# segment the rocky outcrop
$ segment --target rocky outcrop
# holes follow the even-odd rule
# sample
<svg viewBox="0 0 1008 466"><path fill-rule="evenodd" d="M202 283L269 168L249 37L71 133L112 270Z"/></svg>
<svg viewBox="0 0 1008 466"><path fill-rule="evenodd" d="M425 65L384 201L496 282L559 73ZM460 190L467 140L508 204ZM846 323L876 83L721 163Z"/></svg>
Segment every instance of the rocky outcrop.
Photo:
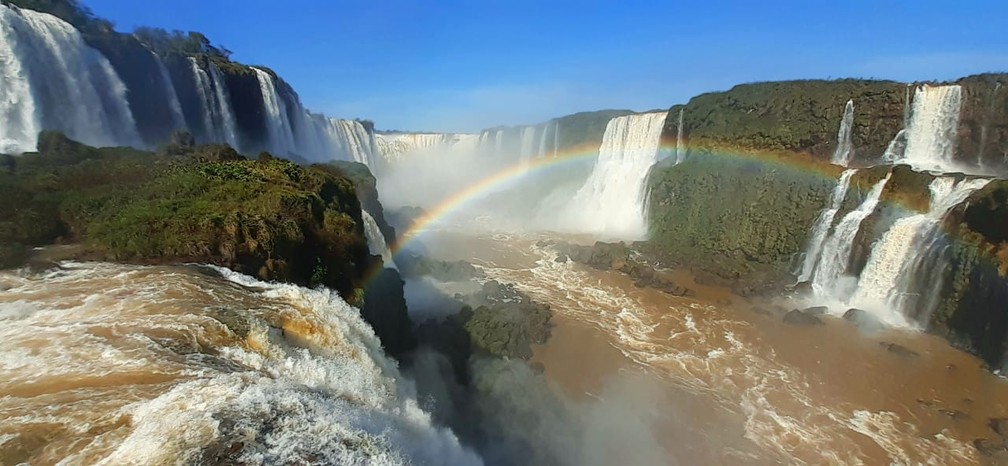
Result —
<svg viewBox="0 0 1008 466"><path fill-rule="evenodd" d="M1008 371L1008 247L1008 181L998 180L977 191L951 212L944 222L944 230L948 233L947 246L944 252L948 266L940 276L941 281L935 285L950 290L941 300L928 325L929 330L946 336L956 344L979 355L994 368Z"/></svg>
<svg viewBox="0 0 1008 466"><path fill-rule="evenodd" d="M793 261L803 250L807 242L810 228L829 196L839 171L831 165L795 164L785 156L769 154L757 157L745 157L709 152L695 152L692 157L677 165L661 164L653 168L648 181L650 238L647 244L648 251L668 263L708 272L736 282L742 288L759 288L793 281L791 274Z"/></svg>
<svg viewBox="0 0 1008 466"><path fill-rule="evenodd" d="M0 175L0 188L7 194L0 199L0 244L30 247L62 242L81 243L81 258L145 264L207 263L219 265L265 280L297 283L306 286L325 285L338 291L349 302L359 305L390 353L397 354L412 347L411 326L406 313L401 280L393 270L374 272L381 260L369 255L361 218L361 206L351 180L331 171L308 168L268 156L249 161L226 146L175 147L172 153L152 153L122 148L94 149L70 140L57 133L44 133L39 137L41 153L18 156L6 173Z"/></svg>
<svg viewBox="0 0 1008 466"><path fill-rule="evenodd" d="M852 139L856 159L862 163L879 159L890 141L903 126L905 102L905 84L890 81L846 79L833 81L815 80L769 82L738 85L727 91L702 94L692 98L686 105L671 107L663 135L664 145L673 147L678 133L679 111L683 110L683 133L690 151L715 148L751 151L788 151L828 161L836 146L838 128L847 100L855 100Z"/></svg>
<svg viewBox="0 0 1008 466"><path fill-rule="evenodd" d="M395 228L386 220L385 210L380 202L376 184L376 179L367 166L356 162L334 161L327 164L313 166L313 168L321 170L330 170L326 167L335 168L335 173L348 178L354 182L355 191L363 209L369 213L375 220L385 239L386 244L395 245L397 240Z"/></svg>
<svg viewBox="0 0 1008 466"><path fill-rule="evenodd" d="M784 151L828 161L837 145L837 131L847 100L854 100L854 113L851 137L854 151L854 164L864 166L877 163L891 140L903 128L916 83L854 79L767 82L738 85L727 91L702 94L692 98L687 104L671 106L662 138L664 147L674 147L679 130L679 115L681 111L687 153L715 148L725 151ZM1008 95L1008 74L988 73L965 77L953 82L920 84L957 84L962 86L962 101L955 158L963 163L991 171L1004 172L1008 171Z"/></svg>
<svg viewBox="0 0 1008 466"><path fill-rule="evenodd" d="M795 309L788 312L783 318L784 322L791 325L802 326L808 326L825 325L821 318L814 314L808 312Z"/></svg>

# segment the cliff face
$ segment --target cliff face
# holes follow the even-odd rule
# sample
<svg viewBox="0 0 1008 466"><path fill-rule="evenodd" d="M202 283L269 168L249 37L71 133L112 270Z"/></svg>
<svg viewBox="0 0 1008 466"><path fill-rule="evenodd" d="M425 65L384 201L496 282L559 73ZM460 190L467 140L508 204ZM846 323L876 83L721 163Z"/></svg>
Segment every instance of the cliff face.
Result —
<svg viewBox="0 0 1008 466"><path fill-rule="evenodd" d="M770 82L738 85L727 91L703 94L693 98L685 105L672 106L662 138L666 147L674 146L679 130L679 115L682 110L683 134L689 149L718 147L746 150L786 151L828 161L837 145L837 133L846 102L852 99L854 108L851 138L854 152L854 165L864 166L879 162L887 146L904 126L915 86L889 81L846 79L831 81L815 80ZM984 171L1005 172L1008 168L1005 158L1008 149L1008 74L983 74L963 78L950 84L962 85L962 101L955 158L963 163L980 167Z"/></svg>
<svg viewBox="0 0 1008 466"><path fill-rule="evenodd" d="M1008 166L1008 103L1008 74L984 74L967 77L955 82L963 87L959 128L958 155L963 160L972 161L987 169L1001 170Z"/></svg>
<svg viewBox="0 0 1008 466"><path fill-rule="evenodd" d="M833 169L828 164L817 169L793 167L779 162L770 154L764 160L697 150L691 158L678 165L660 164L653 169L648 182L650 191L649 206L650 239L647 246L666 260L720 275L725 278L747 282L750 288L787 282L796 257L806 244L811 226L834 186Z"/></svg>
<svg viewBox="0 0 1008 466"><path fill-rule="evenodd" d="M903 126L905 99L905 85L896 82L859 80L832 81L785 81L737 85L728 91L703 94L692 98L687 105L670 108L663 137L665 142L674 144L678 132L679 112L683 108L683 132L689 147L730 147L740 149L801 152L828 161L837 144L837 131L847 100L854 99L852 138L856 160L873 161L879 158L890 141Z"/></svg>
<svg viewBox="0 0 1008 466"><path fill-rule="evenodd" d="M291 162L267 156L248 161L227 146L173 146L158 154L125 148L91 148L54 133L43 133L39 140L39 153L5 159L0 175L0 188L11 194L0 201L0 266L16 266L27 248L66 241L81 245L80 259L149 264L211 263L266 280L297 283L306 286L325 285L337 291L349 302L362 307L362 313L393 355L413 347L411 324L406 313L401 280L394 270L380 271L380 258L369 254L361 213L361 204L353 180L335 170L298 166Z"/></svg>

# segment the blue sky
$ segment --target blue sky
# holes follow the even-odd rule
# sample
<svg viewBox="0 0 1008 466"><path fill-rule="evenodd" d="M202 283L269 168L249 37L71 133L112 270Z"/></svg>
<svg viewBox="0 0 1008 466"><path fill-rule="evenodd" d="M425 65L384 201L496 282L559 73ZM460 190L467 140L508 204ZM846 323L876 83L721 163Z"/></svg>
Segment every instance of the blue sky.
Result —
<svg viewBox="0 0 1008 466"><path fill-rule="evenodd" d="M378 128L438 131L474 131L499 124L533 123L577 111L608 108L655 109L686 102L693 95L746 82L797 78L874 77L905 81L953 78L983 71L1008 71L1008 0L966 2L814 1L775 2L768 6L755 1L505 1L487 0L449 1L173 0L167 1L83 0L96 14L112 20L121 31L144 25L203 32L214 42L233 49L235 61L270 66L295 87L307 107L337 117L374 119Z"/></svg>

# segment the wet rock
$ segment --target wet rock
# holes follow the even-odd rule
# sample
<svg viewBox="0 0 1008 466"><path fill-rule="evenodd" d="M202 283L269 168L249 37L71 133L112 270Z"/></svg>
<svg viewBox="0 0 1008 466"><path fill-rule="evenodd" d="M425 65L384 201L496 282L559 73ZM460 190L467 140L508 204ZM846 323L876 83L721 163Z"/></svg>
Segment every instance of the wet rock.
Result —
<svg viewBox="0 0 1008 466"><path fill-rule="evenodd" d="M902 357L916 357L920 356L920 354L904 346L898 344L887 342L879 342L880 346L892 353Z"/></svg>
<svg viewBox="0 0 1008 466"><path fill-rule="evenodd" d="M818 325L824 325L824 322L818 316L812 315L796 309L794 309L786 314L783 319L784 322L793 325L809 326Z"/></svg>
<svg viewBox="0 0 1008 466"><path fill-rule="evenodd" d="M694 294L693 291L685 287L676 284L671 282L666 282L658 288L663 292L675 296L691 296Z"/></svg>
<svg viewBox="0 0 1008 466"><path fill-rule="evenodd" d="M236 310L227 308L218 308L210 311L210 316L224 325L240 339L245 339L250 332L251 327L251 323L248 317Z"/></svg>
<svg viewBox="0 0 1008 466"><path fill-rule="evenodd" d="M1001 439L976 439L973 443L974 447L982 454L989 456L994 456L1003 457L1004 455L1008 455L1008 441Z"/></svg>
<svg viewBox="0 0 1008 466"><path fill-rule="evenodd" d="M556 257L555 262L560 263L566 263L571 259L565 254L561 254Z"/></svg>
<svg viewBox="0 0 1008 466"><path fill-rule="evenodd" d="M803 281L805 282L800 282L794 285L791 289L792 293L804 295L811 294L813 290L811 281Z"/></svg>
<svg viewBox="0 0 1008 466"><path fill-rule="evenodd" d="M962 420L969 419L969 415L964 412L960 410L950 409L938 409L939 413L954 420Z"/></svg>
<svg viewBox="0 0 1008 466"><path fill-rule="evenodd" d="M843 317L844 319L853 323L859 327L865 329L882 329L888 327L887 325L868 312L860 309L852 308L844 313Z"/></svg>
<svg viewBox="0 0 1008 466"><path fill-rule="evenodd" d="M804 313L817 316L824 315L828 313L829 309L827 306L812 306L814 307L809 307L802 310Z"/></svg>
<svg viewBox="0 0 1008 466"><path fill-rule="evenodd" d="M1008 438L1008 418L1003 417L999 418L993 418L989 419L988 424L989 427L1000 436Z"/></svg>
<svg viewBox="0 0 1008 466"><path fill-rule="evenodd" d="M773 314L772 312L764 308L758 307L753 307L752 306L751 311L757 314L767 316L772 316Z"/></svg>

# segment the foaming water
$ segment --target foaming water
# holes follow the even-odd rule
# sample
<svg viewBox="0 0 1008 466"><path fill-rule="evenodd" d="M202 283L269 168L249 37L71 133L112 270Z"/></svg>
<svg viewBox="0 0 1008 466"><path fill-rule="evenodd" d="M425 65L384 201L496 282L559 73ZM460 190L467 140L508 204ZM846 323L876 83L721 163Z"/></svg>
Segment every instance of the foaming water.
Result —
<svg viewBox="0 0 1008 466"><path fill-rule="evenodd" d="M0 384L0 464L188 464L227 461L250 464L479 464L479 458L461 447L452 432L434 427L428 415L418 407L412 386L402 380L394 363L383 355L379 341L354 309L329 290L265 283L226 270L191 267L141 267L91 263L63 263L61 268L43 273L12 271L0 273L0 366L6 376Z"/></svg>
<svg viewBox="0 0 1008 466"><path fill-rule="evenodd" d="M827 326L797 329L751 311L741 298L718 294L699 285L682 282L698 290L696 297L682 298L632 286L632 280L615 272L591 270L569 261L557 261L556 252L533 237L485 237L488 247L513 249L511 254L471 252L490 278L511 282L538 301L550 303L562 326L571 321L597 329L629 361L668 383L688 416L673 421L675 434L666 435L669 452L687 464L976 464L981 459L969 441L986 434L986 418L1006 411L993 394L1007 394L1005 385L984 371L976 359L958 352L939 339L896 329L875 337L860 335L854 326L827 317ZM903 360L883 350L876 338L911 346L923 354L919 360ZM546 362L546 377L570 364L587 367L592 361L563 359ZM970 411L975 418L950 420L935 407ZM589 338L581 337L567 345L585 345ZM456 249L465 243L453 237L448 242ZM555 354L581 355L574 347Z"/></svg>

